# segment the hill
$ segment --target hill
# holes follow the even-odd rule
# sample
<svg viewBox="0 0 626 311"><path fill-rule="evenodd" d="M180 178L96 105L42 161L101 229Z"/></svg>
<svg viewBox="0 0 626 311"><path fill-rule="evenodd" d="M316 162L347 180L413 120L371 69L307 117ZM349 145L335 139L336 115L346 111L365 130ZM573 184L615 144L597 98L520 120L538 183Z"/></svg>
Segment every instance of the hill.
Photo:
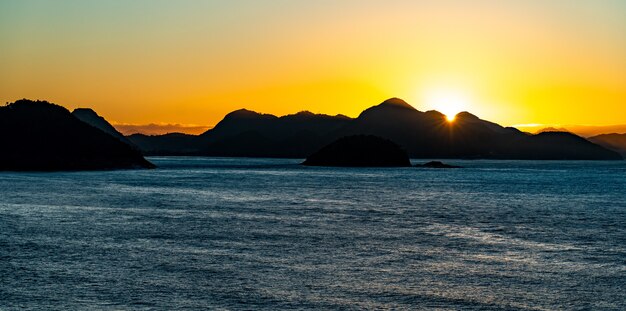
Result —
<svg viewBox="0 0 626 311"><path fill-rule="evenodd" d="M0 156L0 170L23 171L89 170L132 168L150 168L155 166L143 158L140 152L110 135L97 128L84 123L74 116L66 108L43 101L19 100L0 108L0 145L2 149Z"/></svg>
<svg viewBox="0 0 626 311"><path fill-rule="evenodd" d="M132 143L123 135L119 132L107 121L102 117L98 115L95 111L89 108L78 108L72 111L72 115L82 121L118 139L123 142L132 146Z"/></svg>
<svg viewBox="0 0 626 311"><path fill-rule="evenodd" d="M308 157L302 164L309 166L326 166L349 167L407 167L411 166L409 158L405 151L401 147L389 140L374 136L368 135L356 135L341 138L325 146Z"/></svg>
<svg viewBox="0 0 626 311"><path fill-rule="evenodd" d="M588 140L594 143L614 151L619 152L622 156L626 157L626 133L622 134L612 133L614 134L604 134L588 138Z"/></svg>
<svg viewBox="0 0 626 311"><path fill-rule="evenodd" d="M303 157L315 151L333 139L331 133L346 125L351 119L343 115L331 116L304 111L291 115L279 117L267 114L262 114L244 109L241 109L230 113L213 128L200 135L172 134L153 136L148 136L139 134L128 136L129 140L138 146L147 155L178 155L182 154L195 155L226 156L279 157Z"/></svg>

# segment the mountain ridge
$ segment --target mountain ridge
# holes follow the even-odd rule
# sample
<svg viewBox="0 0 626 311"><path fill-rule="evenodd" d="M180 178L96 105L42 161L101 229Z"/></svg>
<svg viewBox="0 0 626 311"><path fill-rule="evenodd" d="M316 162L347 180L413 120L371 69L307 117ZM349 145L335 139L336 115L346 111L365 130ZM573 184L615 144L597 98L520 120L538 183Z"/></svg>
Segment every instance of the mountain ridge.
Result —
<svg viewBox="0 0 626 311"><path fill-rule="evenodd" d="M559 133L551 135L531 134L482 119L468 112L460 112L452 122L441 113L433 110L425 112L420 111L399 98L390 98L377 105L367 108L356 118L301 112L279 117L243 109L236 110L228 114L213 128L198 136L184 135L189 154L213 156L279 157L304 158L325 145L342 137L356 135L373 135L393 141L405 149L412 158L531 159L591 159L614 160L623 159L619 154L570 133ZM181 154L176 150L159 147L161 136L142 137L142 143L136 141L140 136L130 136L130 140L149 154ZM177 139L169 136L169 145ZM150 147L146 147L146 141L150 141Z"/></svg>

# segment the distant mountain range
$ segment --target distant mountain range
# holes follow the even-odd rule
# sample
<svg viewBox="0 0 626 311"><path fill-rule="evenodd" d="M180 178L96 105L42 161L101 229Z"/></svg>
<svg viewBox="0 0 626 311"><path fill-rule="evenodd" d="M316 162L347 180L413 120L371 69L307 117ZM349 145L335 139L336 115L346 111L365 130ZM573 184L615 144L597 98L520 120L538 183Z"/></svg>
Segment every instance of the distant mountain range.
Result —
<svg viewBox="0 0 626 311"><path fill-rule="evenodd" d="M104 119L100 119L95 112L82 110L73 115L66 108L43 101L19 100L13 103L0 107L0 171L46 171L69 170L89 170L135 168L150 168L155 166L145 160L140 152L128 144L128 140L118 134ZM89 123L97 125L92 126L82 121L81 118Z"/></svg>
<svg viewBox="0 0 626 311"><path fill-rule="evenodd" d="M585 138L591 137L603 134L618 133L626 133L626 124L620 125L595 126L585 125L555 125L533 124L529 124L525 125L515 125L514 127L526 132L534 133L538 133L546 131L563 131L570 132Z"/></svg>
<svg viewBox="0 0 626 311"><path fill-rule="evenodd" d="M586 159L617 160L622 158L617 152L606 149L572 133L553 131L531 134L483 120L467 112L459 113L453 122L449 122L444 115L436 111L421 112L400 99L394 98L365 110L355 119L341 115L333 116L304 112L280 117L242 109L230 113L213 128L200 135L172 134L153 136L138 134L128 136L129 140L147 155L187 155L304 158L326 145L342 137L354 135L372 135L391 140L405 149L412 158L551 159L579 160Z"/></svg>

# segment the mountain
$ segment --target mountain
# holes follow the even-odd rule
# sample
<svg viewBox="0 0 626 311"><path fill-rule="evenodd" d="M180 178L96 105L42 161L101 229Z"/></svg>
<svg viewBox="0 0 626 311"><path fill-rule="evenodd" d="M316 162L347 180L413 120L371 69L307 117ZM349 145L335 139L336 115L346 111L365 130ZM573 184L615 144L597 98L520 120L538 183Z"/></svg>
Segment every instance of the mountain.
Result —
<svg viewBox="0 0 626 311"><path fill-rule="evenodd" d="M139 151L97 128L87 124L77 118L66 109L60 106L43 101L32 101L23 99L7 105L0 108L0 145L2 149L0 156L0 170L23 171L91 170L130 168L151 168L155 166L145 160Z"/></svg>
<svg viewBox="0 0 626 311"><path fill-rule="evenodd" d="M588 138L588 140L594 143L614 151L619 152L622 156L626 157L626 133L622 134L612 133L614 134L604 134Z"/></svg>
<svg viewBox="0 0 626 311"><path fill-rule="evenodd" d="M302 164L309 166L325 166L348 167L411 167L410 160L406 152L402 148L392 141L378 137L369 135L356 135L341 138L325 146L308 157Z"/></svg>
<svg viewBox="0 0 626 311"><path fill-rule="evenodd" d="M601 126L579 125L572 124L566 125L554 125L532 124L521 124L514 127L526 132L537 133L543 131L547 129L554 131L558 131L569 132L573 133L579 136L587 138L603 134L618 133L626 133L626 124Z"/></svg>
<svg viewBox="0 0 626 311"><path fill-rule="evenodd" d="M78 108L72 111L72 115L82 121L118 139L123 142L132 146L133 144L123 135L119 132L107 121L102 117L98 115L95 111L89 108Z"/></svg>
<svg viewBox="0 0 626 311"><path fill-rule="evenodd" d="M510 146L510 150L513 150L517 154L509 154L510 158L528 159L537 160L618 160L623 159L618 153L604 148L574 134L567 132L545 132L539 134L530 136L523 140L518 141L516 147Z"/></svg>
<svg viewBox="0 0 626 311"><path fill-rule="evenodd" d="M351 119L343 115L332 116L320 114L315 114L305 111L290 115L279 117L267 114L262 114L244 109L241 109L230 113L213 128L200 135L173 134L153 136L149 136L137 134L129 136L129 140L138 146L145 154L154 155L174 155L178 154L224 156L284 157L303 157L313 152L332 140L330 133L339 129L347 124Z"/></svg>
<svg viewBox="0 0 626 311"><path fill-rule="evenodd" d="M539 134L545 132L571 132L566 129L561 127L558 128L554 127L545 127L547 128L543 128L535 132L535 134Z"/></svg>
<svg viewBox="0 0 626 311"><path fill-rule="evenodd" d="M212 129L199 136L204 147L200 150L203 154L215 156L243 156L266 157L303 157L313 152L329 142L332 138L331 133L345 126L351 119L342 115L332 116L320 114L315 114L306 111L280 117L243 110L239 110L229 114Z"/></svg>
<svg viewBox="0 0 626 311"><path fill-rule="evenodd" d="M530 135L513 128L506 128L494 123L483 120L467 112L458 113L453 122L448 121L444 115L436 111L420 112L396 97L366 110L348 126L343 131L343 135L365 134L383 137L393 141L404 147L412 158L480 158L503 159L621 159L619 155L569 133L553 132Z"/></svg>
<svg viewBox="0 0 626 311"><path fill-rule="evenodd" d="M177 143L183 144L191 154L221 156L281 157L304 158L326 145L342 137L358 135L373 135L393 141L402 147L413 158L474 158L497 159L581 159L614 160L621 159L620 155L570 133L558 132L541 133L534 135L484 120L468 112L460 112L452 123L444 115L436 111L419 111L401 99L391 98L378 105L368 108L354 119L339 115L331 116L303 112L281 117L241 109L230 113L212 129L198 136L173 137L155 136L150 138L150 148L143 148L138 137L129 137L146 154L180 154Z"/></svg>

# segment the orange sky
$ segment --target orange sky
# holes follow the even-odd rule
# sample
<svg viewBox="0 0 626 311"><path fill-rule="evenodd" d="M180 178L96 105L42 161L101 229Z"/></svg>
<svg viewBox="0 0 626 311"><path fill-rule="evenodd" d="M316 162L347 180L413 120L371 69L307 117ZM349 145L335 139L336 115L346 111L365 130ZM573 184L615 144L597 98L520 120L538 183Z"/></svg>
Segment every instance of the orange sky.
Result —
<svg viewBox="0 0 626 311"><path fill-rule="evenodd" d="M0 1L0 100L7 102L22 98L45 99L70 108L91 107L113 123L134 124L162 123L212 126L230 111L244 107L253 110L281 115L306 110L323 113L356 116L361 111L390 97L400 97L421 110L465 110L504 125L536 123L605 125L626 123L626 0L581 1L557 0L465 1L443 0L433 1L329 1L250 1L93 1Z"/></svg>

